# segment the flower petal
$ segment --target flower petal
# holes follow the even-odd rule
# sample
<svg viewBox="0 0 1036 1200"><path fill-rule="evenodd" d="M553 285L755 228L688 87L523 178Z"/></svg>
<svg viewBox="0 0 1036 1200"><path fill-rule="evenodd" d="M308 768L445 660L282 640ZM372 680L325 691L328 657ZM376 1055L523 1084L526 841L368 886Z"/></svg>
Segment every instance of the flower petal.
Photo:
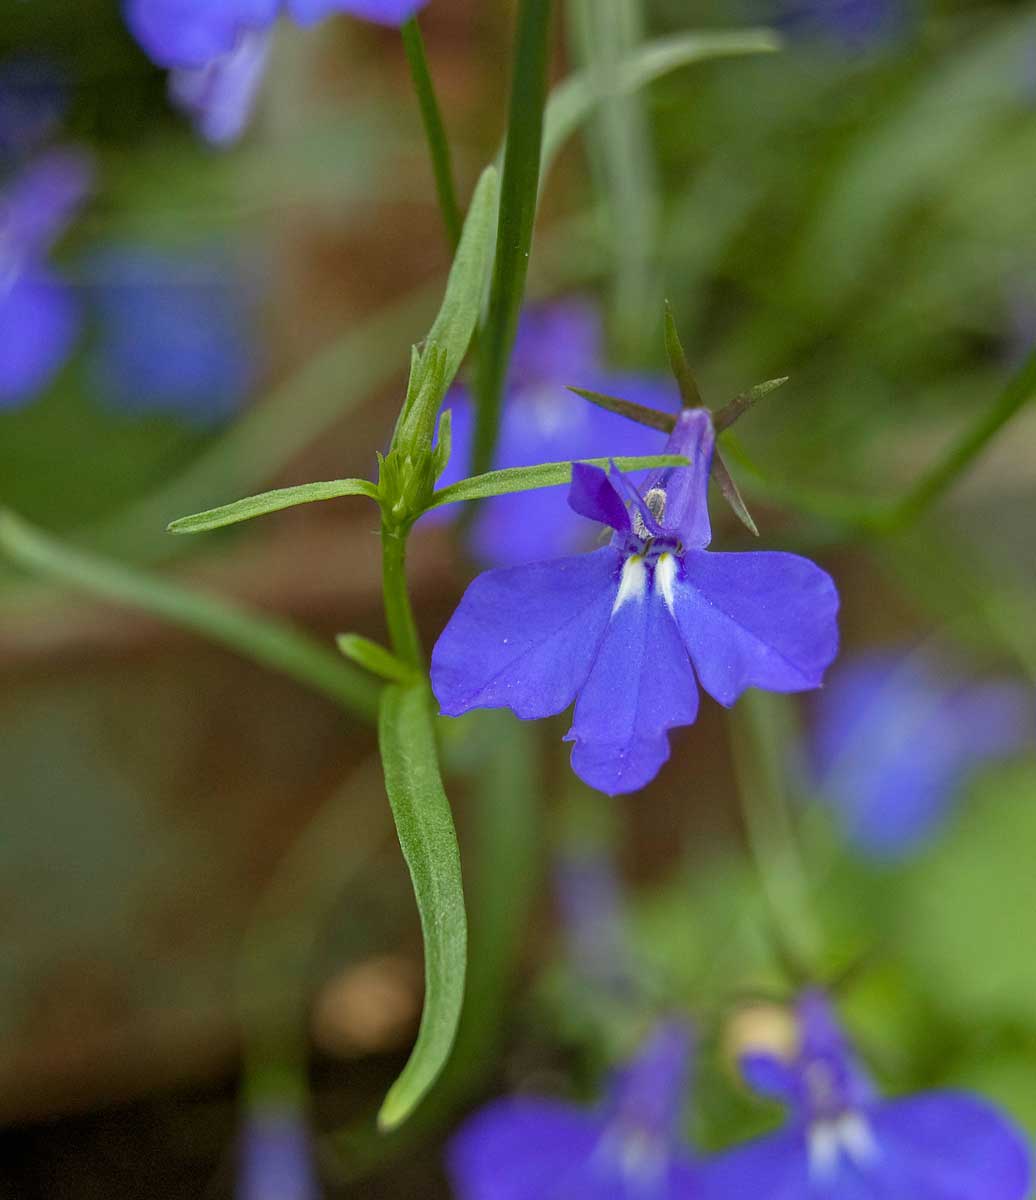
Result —
<svg viewBox="0 0 1036 1200"><path fill-rule="evenodd" d="M449 1145L447 1158L448 1172L461 1200L541 1200L549 1195L581 1197L594 1194L586 1187L586 1176L592 1176L594 1153L602 1139L604 1129L598 1118L561 1103L543 1100L515 1099L492 1104L467 1121Z"/></svg>
<svg viewBox="0 0 1036 1200"><path fill-rule="evenodd" d="M428 0L287 0L288 11L299 24L311 24L333 13L343 13L366 20L387 25L399 26L416 14L426 4Z"/></svg>
<svg viewBox="0 0 1036 1200"><path fill-rule="evenodd" d="M508 707L524 719L539 719L565 710L583 686L599 648L618 589L622 559L620 552L609 546L589 554L485 572L471 583L433 650L431 670L432 687L445 715L454 716L479 707Z"/></svg>
<svg viewBox="0 0 1036 1200"><path fill-rule="evenodd" d="M829 575L804 557L776 552L716 554L691 550L684 555L683 568L674 586L674 610L679 627L702 687L720 703L730 706L747 687L754 686L780 692L793 692L817 687L838 650L837 612L839 596Z"/></svg>
<svg viewBox="0 0 1036 1200"><path fill-rule="evenodd" d="M631 529L629 514L615 487L604 470L592 465L577 462L573 464L571 483L568 495L568 504L577 513L591 520L607 525L620 532L627 532Z"/></svg>
<svg viewBox="0 0 1036 1200"><path fill-rule="evenodd" d="M87 198L93 186L94 169L90 156L78 150L60 149L45 153L19 174L0 197L0 231L5 251L9 248L18 259L31 262L39 259L63 233Z"/></svg>
<svg viewBox="0 0 1036 1200"><path fill-rule="evenodd" d="M36 270L29 276L19 276L4 290L0 290L0 410L18 408L30 402L44 389L68 357L79 330L79 311L70 291L58 278L42 270Z"/></svg>
<svg viewBox="0 0 1036 1200"><path fill-rule="evenodd" d="M640 490L645 497L651 489L660 488L666 492L666 504L661 524L666 531L677 534L685 547L691 549L703 549L711 542L711 527L708 506L708 489L715 439L711 413L706 409L683 409L662 453L681 455L691 460L688 467L664 468L652 473Z"/></svg>
<svg viewBox="0 0 1036 1200"><path fill-rule="evenodd" d="M879 1104L871 1111L870 1122L878 1154L869 1171L873 1179L873 1196L900 1200L1021 1200L1028 1195L1032 1179L1032 1156L1024 1138L992 1105L963 1093L937 1092Z"/></svg>
<svg viewBox="0 0 1036 1200"><path fill-rule="evenodd" d="M172 103L192 119L197 130L205 140L216 146L228 146L242 135L250 119L265 72L272 36L269 31L247 33L240 37L234 49L202 67L176 69L169 76L169 92Z"/></svg>
<svg viewBox="0 0 1036 1200"><path fill-rule="evenodd" d="M200 67L233 50L239 37L246 32L266 29L277 19L281 0L128 0L125 9L126 22L136 39L155 62L165 67Z"/></svg>
<svg viewBox="0 0 1036 1200"><path fill-rule="evenodd" d="M701 1185L699 1194L702 1200L814 1200L830 1195L830 1200L856 1200L858 1193L840 1191L828 1193L812 1187L809 1172L809 1158L805 1135L801 1130L789 1129L772 1135L755 1139L708 1160L701 1168Z"/></svg>
<svg viewBox="0 0 1036 1200"><path fill-rule="evenodd" d="M629 558L624 569L623 586L628 595L613 614L591 670L576 705L572 727L565 739L576 742L572 755L573 770L590 786L611 795L636 791L652 780L669 756L668 729L695 722L698 706L698 692L687 654L666 603L647 577L630 585L633 569L648 570L638 558Z"/></svg>

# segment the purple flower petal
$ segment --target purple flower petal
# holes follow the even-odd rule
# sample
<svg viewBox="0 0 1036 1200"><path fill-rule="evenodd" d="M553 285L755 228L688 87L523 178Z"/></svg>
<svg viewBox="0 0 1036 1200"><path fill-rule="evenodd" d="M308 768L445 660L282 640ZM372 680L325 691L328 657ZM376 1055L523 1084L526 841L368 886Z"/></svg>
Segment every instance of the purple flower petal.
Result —
<svg viewBox="0 0 1036 1200"><path fill-rule="evenodd" d="M685 409L679 415L676 426L670 435L663 452L685 456L692 464L685 468L663 468L651 474L641 490L647 497L653 489L661 488L665 494L665 509L661 523L665 530L677 534L687 550L702 550L711 543L711 529L707 495L715 438L711 415L707 409Z"/></svg>
<svg viewBox="0 0 1036 1200"><path fill-rule="evenodd" d="M911 852L933 834L949 814L966 781L982 764L1036 743L1036 699L1031 690L1010 682L962 683L940 672L933 660L917 653L878 651L860 657L836 673L818 705L813 741L816 782L824 800L836 811L850 841L860 852L889 861Z"/></svg>
<svg viewBox="0 0 1036 1200"><path fill-rule="evenodd" d="M568 505L577 513L591 520L607 525L620 532L627 532L631 529L628 511L605 471L595 466L578 462L573 464L572 477L568 495Z"/></svg>
<svg viewBox="0 0 1036 1200"><path fill-rule="evenodd" d="M235 142L243 133L249 123L268 60L271 38L270 32L249 32L241 36L231 51L200 67L174 69L169 76L169 93L173 104L191 117L196 128L203 138L214 145L225 146Z"/></svg>
<svg viewBox="0 0 1036 1200"><path fill-rule="evenodd" d="M821 1200L825 1192L813 1189L809 1174L809 1159L805 1133L801 1130L791 1129L769 1136L755 1139L707 1161L701 1168L702 1182L700 1196L704 1200ZM853 1200L853 1193L838 1193L831 1196L831 1200Z"/></svg>
<svg viewBox="0 0 1036 1200"><path fill-rule="evenodd" d="M698 708L698 689L678 631L666 604L645 578L638 593L637 572L648 573L641 561L629 558L624 569L623 586L630 589L629 599L622 600L622 591L591 671L577 699L572 727L565 739L576 742L572 754L572 768L586 784L610 795L635 791L649 783L669 756L668 729L694 723Z"/></svg>
<svg viewBox="0 0 1036 1200"><path fill-rule="evenodd" d="M0 281L3 275L6 258L14 261L15 265L41 257L63 233L93 187L93 165L89 156L76 150L58 149L47 153L36 159L17 176L0 198Z"/></svg>
<svg viewBox="0 0 1036 1200"><path fill-rule="evenodd" d="M779 692L793 692L816 687L838 651L837 611L839 598L831 577L810 561L798 556L779 552L713 553L691 550L684 557L684 567L674 586L674 612L701 686L720 703L731 706L745 689L753 686Z"/></svg>
<svg viewBox="0 0 1036 1200"><path fill-rule="evenodd" d="M526 720L560 713L570 704L585 681L598 650L619 585L621 554L610 546L587 555L485 572L472 582L433 650L431 669L432 686L444 714L455 716L476 707L507 707Z"/></svg>
<svg viewBox="0 0 1036 1200"><path fill-rule="evenodd" d="M592 1159L604 1133L600 1118L558 1102L529 1099L513 1099L492 1104L473 1117L452 1140L448 1154L448 1170L461 1200L540 1200L551 1195L589 1198L588 1182L593 1183Z"/></svg>
<svg viewBox="0 0 1036 1200"><path fill-rule="evenodd" d="M235 1195L238 1200L318 1200L319 1192L309 1134L300 1115L294 1111L272 1109L250 1114L243 1127L239 1151L239 1171Z"/></svg>
<svg viewBox="0 0 1036 1200"><path fill-rule="evenodd" d="M288 11L295 21L303 25L314 23L333 13L344 13L369 21L392 26L402 25L424 7L428 0L286 0Z"/></svg>
<svg viewBox="0 0 1036 1200"><path fill-rule="evenodd" d="M0 410L19 408L33 400L47 385L69 356L79 331L80 317L78 308L69 289L55 276L38 267L26 275L17 275L7 285L0 279Z"/></svg>
<svg viewBox="0 0 1036 1200"><path fill-rule="evenodd" d="M281 0L126 0L125 17L131 32L152 59L161 66L174 68L202 67L233 50L244 32L265 30L277 19Z"/></svg>
<svg viewBox="0 0 1036 1200"><path fill-rule="evenodd" d="M1032 1155L1025 1139L995 1108L972 1096L949 1092L936 1092L878 1104L868 1116L877 1153L867 1171L873 1182L873 1197L893 1196L911 1200L1021 1200L1028 1196L1032 1180Z"/></svg>

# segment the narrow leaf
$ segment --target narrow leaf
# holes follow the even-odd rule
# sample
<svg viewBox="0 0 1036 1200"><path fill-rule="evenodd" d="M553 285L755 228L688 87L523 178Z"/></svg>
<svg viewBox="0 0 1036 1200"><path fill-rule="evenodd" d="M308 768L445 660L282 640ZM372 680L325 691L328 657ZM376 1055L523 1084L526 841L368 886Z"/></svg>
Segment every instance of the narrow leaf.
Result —
<svg viewBox="0 0 1036 1200"><path fill-rule="evenodd" d="M376 485L364 479L344 479L324 482L316 482L278 489L242 499L210 510L174 520L167 527L168 532L179 534L203 532L246 521L259 516L304 504L347 496L362 495L377 500L378 493Z"/></svg>
<svg viewBox="0 0 1036 1200"><path fill-rule="evenodd" d="M631 401L590 390L568 386L568 390L600 407L643 425L667 433L672 432L676 422L676 416L671 413L641 405Z"/></svg>
<svg viewBox="0 0 1036 1200"><path fill-rule="evenodd" d="M690 368L681 343L670 304L666 300L664 310L664 329L665 343L669 362L680 392L682 403L685 408L701 408L704 404L697 383Z"/></svg>
<svg viewBox="0 0 1036 1200"><path fill-rule="evenodd" d="M379 1126L387 1131L403 1123L440 1074L450 1054L460 1017L465 985L467 931L458 846L450 808L441 782L428 690L423 684L408 686L391 685L383 692L379 724L379 739L387 793L392 808L400 844L410 872L421 921L425 958L425 991L424 1006L417 1040L406 1066L389 1091L379 1113Z"/></svg>
<svg viewBox="0 0 1036 1200"><path fill-rule="evenodd" d="M623 60L612 77L602 80L594 70L583 71L566 79L552 91L545 115L541 175L545 177L562 146L602 101L619 94L633 92L681 67L716 57L775 52L782 46L779 37L769 29L749 29L738 31L679 35L650 42L636 53Z"/></svg>
<svg viewBox="0 0 1036 1200"><path fill-rule="evenodd" d="M249 611L230 601L200 592L171 580L76 550L28 524L10 511L0 510L0 551L18 565L34 573L103 599L130 606L196 633L290 677L326 695L360 717L373 720L377 708L378 684L342 661L333 651L284 621Z"/></svg>
<svg viewBox="0 0 1036 1200"><path fill-rule="evenodd" d="M759 537L759 531L745 504L731 475L717 449L713 456L711 472L723 495L730 505L737 516L753 535Z"/></svg>
<svg viewBox="0 0 1036 1200"><path fill-rule="evenodd" d="M566 461L532 466L501 469L465 479L438 491L432 497L430 508L461 501L480 500L488 497L563 485L571 482L573 462ZM657 455L651 456L585 459L580 461L606 469L613 463L622 471L627 472L689 465L688 459L678 455Z"/></svg>
<svg viewBox="0 0 1036 1200"><path fill-rule="evenodd" d="M733 425L739 418L759 401L788 382L789 377L780 377L754 386L744 393L739 394L735 399L713 414L714 429L719 433Z"/></svg>
<svg viewBox="0 0 1036 1200"><path fill-rule="evenodd" d="M458 247L450 271L441 307L426 338L426 348L412 365L407 401L399 418L393 442L394 447L405 429L408 437L417 426L426 428L430 437L435 414L443 396L455 377L466 353L481 312L493 253L499 197L499 176L495 166L489 166L482 173L472 198ZM426 371L431 369L433 362L437 373L435 389L426 389ZM433 360L430 353L433 349L438 357Z"/></svg>
<svg viewBox="0 0 1036 1200"><path fill-rule="evenodd" d="M414 669L402 661L388 649L369 639L357 634L341 634L336 639L336 643L341 653L361 667L389 682L409 684L414 683L418 677Z"/></svg>

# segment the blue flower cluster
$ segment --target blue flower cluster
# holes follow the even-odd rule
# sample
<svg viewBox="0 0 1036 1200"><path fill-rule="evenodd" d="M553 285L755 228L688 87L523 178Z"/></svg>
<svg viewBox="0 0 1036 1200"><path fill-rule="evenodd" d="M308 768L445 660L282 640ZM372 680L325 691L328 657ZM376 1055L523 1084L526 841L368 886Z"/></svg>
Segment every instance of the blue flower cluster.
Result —
<svg viewBox="0 0 1036 1200"><path fill-rule="evenodd" d="M494 1102L471 1118L453 1139L447 1160L459 1200L878 1200L1024 1200L1032 1181L1031 1154L1022 1135L1000 1111L968 1094L937 1090L890 1101L878 1093L837 1021L827 994L812 988L800 995L792 1013L771 1012L766 1036L740 1046L741 1075L756 1094L785 1104L789 1115L784 1129L710 1157L695 1157L680 1137L691 1040L681 1023L664 1023L651 1035L631 1063L617 1075L599 1108L590 1110L553 1100L525 1097Z"/></svg>

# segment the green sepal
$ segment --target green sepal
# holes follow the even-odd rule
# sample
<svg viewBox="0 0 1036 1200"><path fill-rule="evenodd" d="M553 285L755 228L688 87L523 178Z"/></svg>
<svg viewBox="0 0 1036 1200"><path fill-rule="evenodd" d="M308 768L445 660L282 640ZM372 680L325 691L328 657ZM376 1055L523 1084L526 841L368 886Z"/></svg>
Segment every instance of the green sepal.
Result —
<svg viewBox="0 0 1036 1200"><path fill-rule="evenodd" d="M718 449L715 449L710 473L738 518L754 536L759 537L759 531Z"/></svg>
<svg viewBox="0 0 1036 1200"><path fill-rule="evenodd" d="M337 635L336 645L344 656L371 673L391 683L412 684L420 678L419 674L411 667L400 659L387 648L359 634L350 633Z"/></svg>
<svg viewBox="0 0 1036 1200"><path fill-rule="evenodd" d="M563 485L571 482L573 461L566 461L525 467L506 468L467 478L435 492L430 499L429 508L462 501L481 500L489 497ZM578 461L607 470L612 463L621 471L627 472L689 465L689 459L679 455L647 456L587 459Z"/></svg>
<svg viewBox="0 0 1036 1200"><path fill-rule="evenodd" d="M183 534L203 532L242 522L270 513L313 502L358 495L378 500L378 488L371 481L356 478L304 484L275 490L244 498L222 506L174 520L167 527L168 533Z"/></svg>
<svg viewBox="0 0 1036 1200"><path fill-rule="evenodd" d="M725 406L713 413L713 423L717 434L722 432L734 424L739 418L759 401L788 382L789 377L780 377L758 384L737 396Z"/></svg>
<svg viewBox="0 0 1036 1200"><path fill-rule="evenodd" d="M664 336L666 349L671 369L676 380L684 408L702 408L704 404L696 381L692 373L680 340L671 306L667 300L664 306Z"/></svg>
<svg viewBox="0 0 1036 1200"><path fill-rule="evenodd" d="M571 386L566 389L608 411L615 413L639 424L667 433L671 433L676 424L676 417L673 413L652 408L596 391Z"/></svg>

